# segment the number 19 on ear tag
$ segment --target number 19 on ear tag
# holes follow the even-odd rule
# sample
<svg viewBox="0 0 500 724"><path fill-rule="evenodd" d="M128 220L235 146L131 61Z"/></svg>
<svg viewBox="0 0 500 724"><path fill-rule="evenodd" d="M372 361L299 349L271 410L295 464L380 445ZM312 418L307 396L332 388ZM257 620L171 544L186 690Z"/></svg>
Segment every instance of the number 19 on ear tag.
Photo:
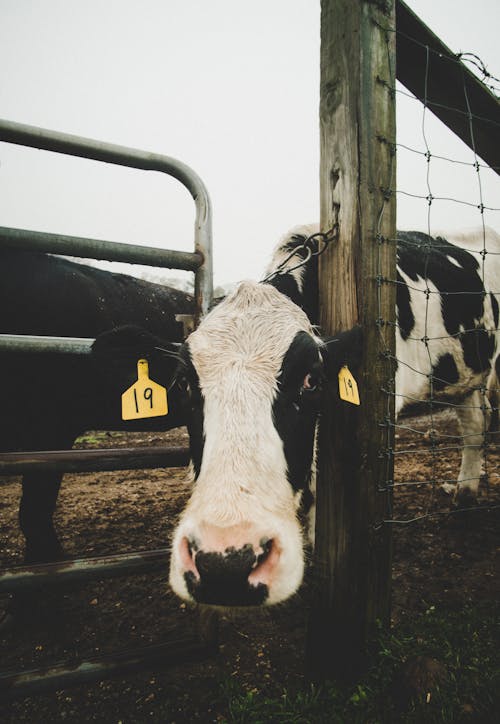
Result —
<svg viewBox="0 0 500 724"><path fill-rule="evenodd" d="M122 420L128 420L145 418L166 415L168 414L167 391L164 387L156 383L149 378L148 362L144 359L140 359L137 364L138 377L137 381L122 394Z"/></svg>
<svg viewBox="0 0 500 724"><path fill-rule="evenodd" d="M341 399L356 405L360 405L360 399L357 384L348 367L344 365L340 370L338 375L339 387L339 395Z"/></svg>

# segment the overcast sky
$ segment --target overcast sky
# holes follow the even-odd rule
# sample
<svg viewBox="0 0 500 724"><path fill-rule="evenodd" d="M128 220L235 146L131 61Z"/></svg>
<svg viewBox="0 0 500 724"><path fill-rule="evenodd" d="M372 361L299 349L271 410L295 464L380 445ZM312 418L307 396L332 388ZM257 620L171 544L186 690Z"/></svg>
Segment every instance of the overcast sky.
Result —
<svg viewBox="0 0 500 724"><path fill-rule="evenodd" d="M216 283L260 277L275 241L289 226L318 219L319 0L132 0L0 0L0 114L3 118L174 156L193 167L206 183L213 202ZM0 225L185 249L192 249L194 209L190 196L179 183L160 174L138 171L0 143ZM492 74L500 77L498 39L500 8L497 0L407 0L409 4L452 50L478 53ZM480 224L478 174L469 167L433 160L431 164L432 195L461 199L473 206L435 201L431 210L431 227L474 226ZM423 151L422 107L415 101L398 94L398 141ZM473 163L472 152L427 113L424 127L432 153ZM398 188L419 195L426 195L426 163L421 156L401 149L398 153ZM427 229L427 202L398 194L398 227ZM484 205L500 208L500 183L497 174L481 168L480 176ZM500 211L486 211L486 222L500 230Z"/></svg>

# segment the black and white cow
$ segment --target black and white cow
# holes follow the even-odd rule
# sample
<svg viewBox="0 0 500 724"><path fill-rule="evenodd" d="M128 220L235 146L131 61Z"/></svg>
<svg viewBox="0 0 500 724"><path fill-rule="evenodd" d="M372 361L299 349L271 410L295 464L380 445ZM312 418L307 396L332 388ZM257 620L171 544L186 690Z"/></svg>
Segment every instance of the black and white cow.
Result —
<svg viewBox="0 0 500 724"><path fill-rule="evenodd" d="M93 356L61 355L46 353L19 354L0 350L0 450L4 452L70 448L77 437L87 430L135 430L168 429L182 425L181 406L176 400L177 390L171 390L171 408L169 416L127 422L121 421L120 394L136 380L136 364L139 357L148 358L151 379L171 379L177 362L157 348L162 346L154 335L170 341L183 341L183 326L174 319L176 314L191 314L194 310L193 298L187 294L165 286L150 283L122 274L113 273L46 254L3 248L0 252L0 329L1 333L85 337L100 337ZM58 558L62 552L52 519L62 477L60 473L45 471L24 474L20 511L20 525L26 539L26 561L32 563ZM100 345L105 346L109 330L119 325L138 325L144 330L128 327L126 353L117 345L113 345L113 364L100 360Z"/></svg>
<svg viewBox="0 0 500 724"><path fill-rule="evenodd" d="M170 585L181 598L207 603L227 605L273 604L285 600L299 588L304 572L304 536L299 519L299 507L310 504L314 485L314 439L322 385L346 363L355 367L361 343L358 329L338 335L334 344L320 338L315 327L315 261L285 273L298 262L296 257L286 262L284 273L270 278L268 283L244 282L204 318L182 347L176 385L184 398L192 451L193 492L174 534L170 570ZM397 304L397 411L408 401L429 398L429 374L433 375L433 396L459 400L457 410L465 442L458 482L458 495L476 494L479 481L484 428L483 397L476 388L486 387L499 352L500 236L489 230L484 240L482 233L435 239L416 232L399 233ZM286 235L277 249L267 273L273 270L316 229L302 226ZM491 252L485 262L483 283L482 244Z"/></svg>

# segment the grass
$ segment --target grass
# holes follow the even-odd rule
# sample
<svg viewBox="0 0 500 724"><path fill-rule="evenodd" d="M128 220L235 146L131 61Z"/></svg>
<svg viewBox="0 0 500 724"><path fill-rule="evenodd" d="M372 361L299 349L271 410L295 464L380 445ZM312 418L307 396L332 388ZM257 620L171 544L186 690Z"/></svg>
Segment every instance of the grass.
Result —
<svg viewBox="0 0 500 724"><path fill-rule="evenodd" d="M108 439L114 435L106 431L89 431L80 436L76 439L75 444L92 445L99 445L104 442L110 440Z"/></svg>
<svg viewBox="0 0 500 724"><path fill-rule="evenodd" d="M226 701L227 712L225 721L240 724L267 724L271 722L291 724L366 724L382 722L426 723L437 722L483 722L487 724L500 720L500 605L496 602L488 605L469 606L456 612L440 611L432 607L423 616L400 625L389 633L380 631L373 644L370 668L359 681L346 689L329 682L319 687L308 685L301 690L293 692L284 691L280 697L272 698L240 691L233 680L223 683L223 697ZM405 678L405 671L412 670L412 662L426 662L439 670L440 676L432 682L413 671L413 675Z"/></svg>

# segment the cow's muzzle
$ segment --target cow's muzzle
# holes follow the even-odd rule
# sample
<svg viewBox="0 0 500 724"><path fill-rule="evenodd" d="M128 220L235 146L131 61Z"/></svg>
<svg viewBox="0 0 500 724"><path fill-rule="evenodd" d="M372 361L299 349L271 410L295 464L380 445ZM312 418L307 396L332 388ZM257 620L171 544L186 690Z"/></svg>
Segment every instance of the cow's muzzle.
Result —
<svg viewBox="0 0 500 724"><path fill-rule="evenodd" d="M272 538L262 538L257 545L247 542L237 548L233 546L221 548L221 545L213 545L217 540L223 541L225 537L222 532L219 536L217 529L211 526L210 537L212 545L205 545L193 538L183 537L180 542L180 559L184 569L183 574L187 590L191 597L199 603L228 606L246 606L265 604L269 591L280 556L279 542Z"/></svg>

